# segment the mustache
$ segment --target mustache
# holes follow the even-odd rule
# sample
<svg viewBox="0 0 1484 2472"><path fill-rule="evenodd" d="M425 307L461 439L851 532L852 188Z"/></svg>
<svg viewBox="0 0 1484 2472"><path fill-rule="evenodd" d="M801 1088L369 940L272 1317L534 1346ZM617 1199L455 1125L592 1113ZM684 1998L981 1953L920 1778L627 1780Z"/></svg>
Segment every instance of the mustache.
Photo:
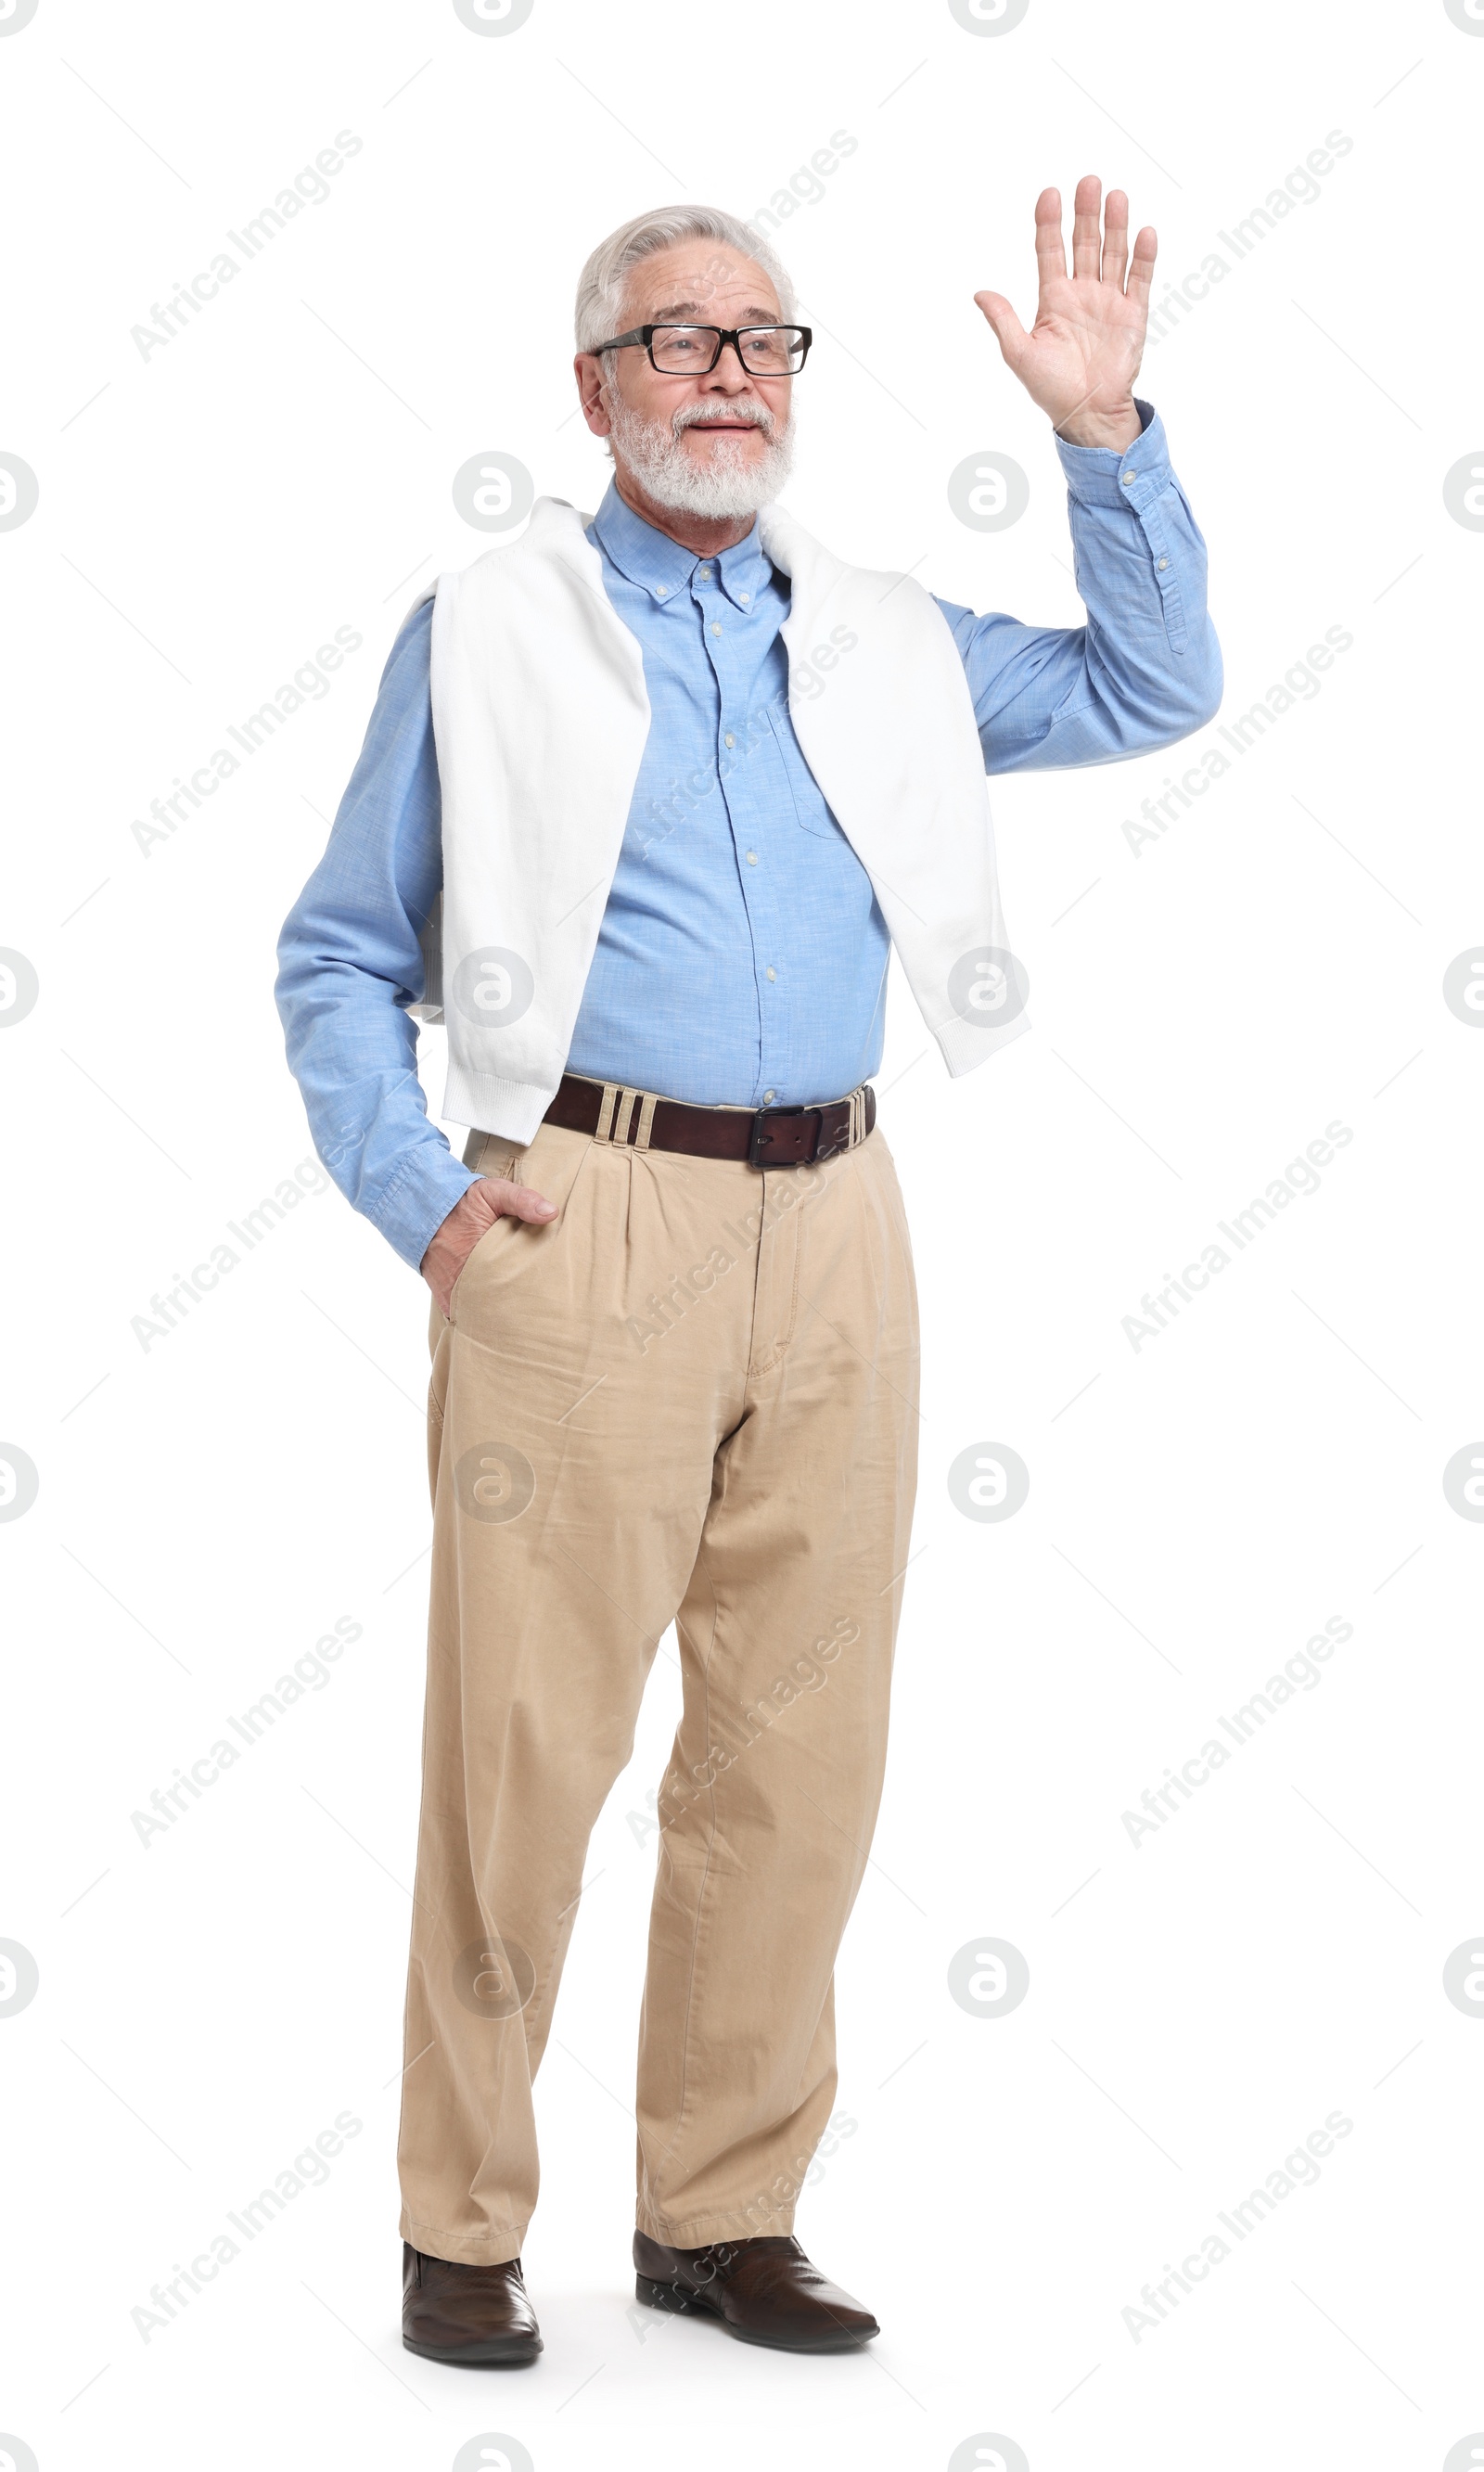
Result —
<svg viewBox="0 0 1484 2472"><path fill-rule="evenodd" d="M775 417L766 405L755 399L743 397L714 409L698 403L680 407L672 417L671 425L675 438L690 426L729 425L744 424L759 427L769 440L777 427Z"/></svg>

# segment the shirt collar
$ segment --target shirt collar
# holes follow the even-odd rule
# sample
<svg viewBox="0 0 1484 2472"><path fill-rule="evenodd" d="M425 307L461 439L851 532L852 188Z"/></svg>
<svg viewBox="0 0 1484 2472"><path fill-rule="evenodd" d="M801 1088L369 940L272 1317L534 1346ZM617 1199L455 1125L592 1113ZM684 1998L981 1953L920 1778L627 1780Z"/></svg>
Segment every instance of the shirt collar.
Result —
<svg viewBox="0 0 1484 2472"><path fill-rule="evenodd" d="M690 587L697 567L709 566L728 597L744 610L755 606L771 574L770 564L761 548L757 521L742 540L718 556L703 559L651 525L626 504L610 482L591 528L603 554L627 580L648 592L663 607Z"/></svg>

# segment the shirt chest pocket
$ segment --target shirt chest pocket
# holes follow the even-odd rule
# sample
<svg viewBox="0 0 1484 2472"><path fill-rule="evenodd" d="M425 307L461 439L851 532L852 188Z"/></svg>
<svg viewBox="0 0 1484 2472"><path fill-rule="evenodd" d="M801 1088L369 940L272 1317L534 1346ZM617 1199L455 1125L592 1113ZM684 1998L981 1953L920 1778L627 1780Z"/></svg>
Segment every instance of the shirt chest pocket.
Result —
<svg viewBox="0 0 1484 2472"><path fill-rule="evenodd" d="M789 789L796 820L804 830L849 849L849 844L803 756L787 711L770 704L766 713L776 753Z"/></svg>

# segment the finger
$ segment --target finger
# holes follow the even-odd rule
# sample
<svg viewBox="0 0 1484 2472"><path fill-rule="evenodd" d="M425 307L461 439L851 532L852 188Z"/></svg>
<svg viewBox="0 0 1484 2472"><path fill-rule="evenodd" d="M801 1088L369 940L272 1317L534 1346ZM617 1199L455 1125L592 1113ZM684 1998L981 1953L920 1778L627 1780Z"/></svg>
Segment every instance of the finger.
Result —
<svg viewBox="0 0 1484 2472"><path fill-rule="evenodd" d="M995 334L1006 365L1014 371L1028 340L1025 330L1009 301L1001 296L986 291L973 297Z"/></svg>
<svg viewBox="0 0 1484 2472"><path fill-rule="evenodd" d="M1104 213L1105 230L1101 265L1101 279L1121 292L1124 285L1128 250L1128 201L1126 193L1117 189L1108 193Z"/></svg>
<svg viewBox="0 0 1484 2472"><path fill-rule="evenodd" d="M517 1217L529 1223L549 1220L556 1215L556 1205L531 1188L516 1185L506 1187L507 1198L502 1205L501 1214Z"/></svg>
<svg viewBox="0 0 1484 2472"><path fill-rule="evenodd" d="M1077 278L1097 279L1099 272L1099 212L1101 198L1101 184L1097 177L1089 175L1078 181L1074 195L1072 237L1072 273Z"/></svg>
<svg viewBox="0 0 1484 2472"><path fill-rule="evenodd" d="M1035 243L1040 289L1043 295L1051 284L1066 277L1066 264L1062 229L1062 210L1060 193L1056 188L1047 188L1038 198L1035 210Z"/></svg>
<svg viewBox="0 0 1484 2472"><path fill-rule="evenodd" d="M1128 273L1127 297L1138 299L1146 312L1149 304L1157 249L1157 238L1153 227L1143 226L1138 233Z"/></svg>

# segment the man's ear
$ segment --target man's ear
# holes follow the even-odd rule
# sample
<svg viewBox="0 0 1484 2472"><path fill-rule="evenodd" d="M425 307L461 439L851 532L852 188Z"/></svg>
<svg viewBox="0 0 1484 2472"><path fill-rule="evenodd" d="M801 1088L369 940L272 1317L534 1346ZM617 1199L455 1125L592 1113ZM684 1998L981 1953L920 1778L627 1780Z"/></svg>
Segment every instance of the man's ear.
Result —
<svg viewBox="0 0 1484 2472"><path fill-rule="evenodd" d="M604 381L601 362L592 354L578 354L575 359L574 368L582 416L592 434L604 438L610 434L611 422L605 399Z"/></svg>

